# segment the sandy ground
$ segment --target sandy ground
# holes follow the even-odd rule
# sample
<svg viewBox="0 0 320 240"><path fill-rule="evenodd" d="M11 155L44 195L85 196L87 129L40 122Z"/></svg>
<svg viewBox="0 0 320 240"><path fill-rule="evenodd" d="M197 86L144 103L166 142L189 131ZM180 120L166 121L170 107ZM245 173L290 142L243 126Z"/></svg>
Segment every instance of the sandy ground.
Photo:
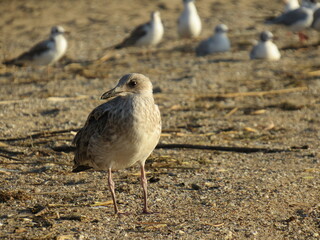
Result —
<svg viewBox="0 0 320 240"><path fill-rule="evenodd" d="M197 5L205 27L200 38L193 41L177 40L176 23L181 7L181 0L148 1L144 0L125 1L73 0L65 1L7 0L0 2L1 22L0 51L2 60L14 57L40 40L44 39L53 25L61 24L72 33L68 34L69 47L66 58L50 69L48 75L46 68L21 68L0 66L0 184L0 239L7 239L320 239L320 162L319 158L320 116L320 87L318 33L308 29L309 40L301 45L296 37L282 27L263 25L263 18L279 14L282 9L280 1L259 0L215 1L198 0ZM149 186L149 203L155 214L143 215L138 166L114 173L119 208L130 214L120 217L114 216L105 172L91 171L76 174L71 173L73 154L70 148L72 137L83 124L89 112L100 103L99 96L115 85L120 77L130 71L146 74L154 84L156 101L162 113L163 129L160 144L186 144L210 146L261 148L263 151L250 153L178 148L157 148L147 162ZM134 26L148 20L150 11L160 9L165 28L165 37L159 46L151 50L132 48L117 51L105 49L121 41ZM200 39L208 37L215 25L222 22L229 26L232 52L198 58L193 52ZM281 49L282 58L279 62L250 61L248 55L252 42L263 29L271 30L277 38L275 41ZM95 206L95 202L106 202L105 206ZM106 61L96 61L106 55ZM263 149L276 150L268 152Z"/></svg>

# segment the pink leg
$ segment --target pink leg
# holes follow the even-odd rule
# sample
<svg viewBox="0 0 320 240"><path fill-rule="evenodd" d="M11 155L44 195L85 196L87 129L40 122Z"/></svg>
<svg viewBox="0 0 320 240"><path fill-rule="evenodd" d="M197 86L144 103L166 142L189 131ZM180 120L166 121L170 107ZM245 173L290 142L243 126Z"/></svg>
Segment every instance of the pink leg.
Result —
<svg viewBox="0 0 320 240"><path fill-rule="evenodd" d="M308 40L309 38L307 35L301 32L298 32L299 39L302 44L303 42Z"/></svg>
<svg viewBox="0 0 320 240"><path fill-rule="evenodd" d="M112 198L114 205L115 214L118 214L118 208L116 203L115 190L114 191L115 186L114 181L112 179L112 175L111 168L109 168L108 171L108 181L109 187L112 197Z"/></svg>
<svg viewBox="0 0 320 240"><path fill-rule="evenodd" d="M143 189L143 193L144 203L143 213L149 213L147 205L147 179L145 173L144 163L142 163L141 166L141 184Z"/></svg>

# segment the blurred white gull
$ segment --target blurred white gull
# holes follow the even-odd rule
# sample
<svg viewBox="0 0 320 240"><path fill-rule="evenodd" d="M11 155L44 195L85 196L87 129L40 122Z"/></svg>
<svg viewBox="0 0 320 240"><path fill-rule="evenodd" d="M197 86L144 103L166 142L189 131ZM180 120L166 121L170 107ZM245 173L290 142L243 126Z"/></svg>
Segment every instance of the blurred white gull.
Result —
<svg viewBox="0 0 320 240"><path fill-rule="evenodd" d="M62 26L55 26L51 28L51 33L49 39L40 42L31 48L30 50L23 53L16 58L2 62L6 65L15 65L19 66L30 65L35 65L42 66L51 65L58 61L65 53L67 49L67 41L64 36L65 31L66 32Z"/></svg>
<svg viewBox="0 0 320 240"><path fill-rule="evenodd" d="M281 56L281 55L276 45L272 42L273 36L272 32L267 31L263 31L260 35L260 40L253 48L250 53L250 59L258 59L275 60L279 60Z"/></svg>
<svg viewBox="0 0 320 240"><path fill-rule="evenodd" d="M197 46L196 51L196 55L199 56L203 56L214 53L221 52L229 51L230 49L230 43L229 39L227 35L228 28L225 24L220 24L215 27L215 28L213 36L209 37L208 39L204 40Z"/></svg>
<svg viewBox="0 0 320 240"><path fill-rule="evenodd" d="M199 36L202 28L201 21L194 3L194 0L183 0L184 5L184 9L178 20L178 33L180 38L191 38Z"/></svg>
<svg viewBox="0 0 320 240"><path fill-rule="evenodd" d="M151 13L151 19L148 23L142 24L137 27L131 32L130 36L126 38L119 44L115 46L115 49L120 49L125 47L136 46L153 46L159 44L162 39L164 32L164 30L159 11L156 11Z"/></svg>

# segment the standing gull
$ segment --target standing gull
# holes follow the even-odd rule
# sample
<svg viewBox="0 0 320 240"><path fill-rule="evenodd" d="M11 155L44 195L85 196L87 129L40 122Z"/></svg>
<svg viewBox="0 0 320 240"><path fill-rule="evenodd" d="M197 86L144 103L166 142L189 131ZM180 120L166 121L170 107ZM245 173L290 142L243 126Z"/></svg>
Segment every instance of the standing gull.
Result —
<svg viewBox="0 0 320 240"><path fill-rule="evenodd" d="M267 31L263 31L260 35L260 40L253 48L250 53L250 59L258 59L275 60L279 60L281 56L279 51L276 45L272 42L273 36L272 32Z"/></svg>
<svg viewBox="0 0 320 240"><path fill-rule="evenodd" d="M201 21L194 3L194 0L183 0L184 5L184 9L181 15L178 20L178 33L181 39L182 38L190 38L197 37L200 35L202 26L201 25Z"/></svg>
<svg viewBox="0 0 320 240"><path fill-rule="evenodd" d="M62 26L55 26L51 28L51 33L49 39L40 42L34 46L28 51L23 53L16 58L8 61L3 62L4 64L9 65L15 65L19 66L28 65L38 65L40 66L51 65L58 61L65 53L67 49L67 42L64 36L65 31Z"/></svg>
<svg viewBox="0 0 320 240"><path fill-rule="evenodd" d="M203 56L214 53L221 52L229 51L230 49L230 43L229 39L227 35L228 28L225 24L220 24L216 26L214 31L214 35L205 40L204 40L197 46L196 51L196 55L199 56Z"/></svg>
<svg viewBox="0 0 320 240"><path fill-rule="evenodd" d="M298 34L300 41L302 41L308 39L308 37L304 34L301 31L311 26L313 19L313 12L314 10L308 7L303 6L298 8L291 11L286 12L279 16L273 19L269 20L266 21L267 24L276 24L283 25L287 27L293 32L298 32Z"/></svg>
<svg viewBox="0 0 320 240"><path fill-rule="evenodd" d="M115 213L119 213L117 205L111 171L129 167L138 162L141 170L141 183L143 190L144 206L143 213L148 213L147 200L147 180L145 174L145 162L147 158L155 148L159 140L161 131L161 123L160 112L157 105L155 105L152 90L151 80L142 74L132 73L123 76L119 81L116 87L105 93L100 97L109 101L97 107L90 113L84 126L77 134L73 141L76 147L74 160L75 164L73 172L78 172L92 168L99 170L108 170L108 182L111 194L113 200Z"/></svg>
<svg viewBox="0 0 320 240"><path fill-rule="evenodd" d="M164 30L160 16L160 12L156 11L151 13L151 19L148 23L142 24L137 27L131 32L130 36L125 39L119 44L115 46L115 49L120 49L125 47L134 46L152 46L156 45L161 41L163 36Z"/></svg>

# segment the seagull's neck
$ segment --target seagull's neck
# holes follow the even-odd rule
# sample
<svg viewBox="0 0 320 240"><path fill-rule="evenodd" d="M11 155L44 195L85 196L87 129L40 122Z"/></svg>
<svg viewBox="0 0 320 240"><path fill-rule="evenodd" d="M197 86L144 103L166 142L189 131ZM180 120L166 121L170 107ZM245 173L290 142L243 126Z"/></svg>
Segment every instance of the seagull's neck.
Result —
<svg viewBox="0 0 320 240"><path fill-rule="evenodd" d="M56 34L57 33L53 34L50 36L50 40L51 39L54 41L56 41L63 38L64 40L64 38L63 34L60 33Z"/></svg>
<svg viewBox="0 0 320 240"><path fill-rule="evenodd" d="M192 2L189 2L185 3L184 8L185 10L184 11L188 13L197 13L197 10L195 6L194 2L190 1Z"/></svg>
<svg viewBox="0 0 320 240"><path fill-rule="evenodd" d="M152 25L156 25L161 24L161 20L160 16L157 15L153 17L151 23Z"/></svg>
<svg viewBox="0 0 320 240"><path fill-rule="evenodd" d="M55 47L58 52L63 55L65 52L67 48L67 41L63 34L53 34L52 36L51 34L50 40L54 42L55 43Z"/></svg>
<svg viewBox="0 0 320 240"><path fill-rule="evenodd" d="M153 100L153 95L152 91L146 90L144 91L140 91L140 93L138 94L134 94L137 96L143 98L152 98Z"/></svg>

